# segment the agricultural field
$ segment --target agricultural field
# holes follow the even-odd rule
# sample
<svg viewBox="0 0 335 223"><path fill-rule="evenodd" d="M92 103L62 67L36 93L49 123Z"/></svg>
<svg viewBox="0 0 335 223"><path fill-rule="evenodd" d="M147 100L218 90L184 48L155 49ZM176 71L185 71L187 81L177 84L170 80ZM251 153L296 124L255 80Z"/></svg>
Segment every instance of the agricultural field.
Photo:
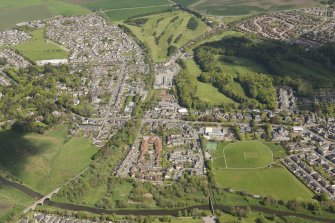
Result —
<svg viewBox="0 0 335 223"><path fill-rule="evenodd" d="M68 53L67 51L66 51L58 45L50 40L46 40L44 35L45 29L45 28L41 29L38 29L33 31L29 33L32 37L33 38L24 43L14 46L13 47L14 50L18 50L21 54L30 60L35 62L39 60L59 59L63 59L67 57Z"/></svg>
<svg viewBox="0 0 335 223"><path fill-rule="evenodd" d="M142 15L146 14L159 12L164 11L171 9L172 8L168 5L162 5L158 6L153 6L140 8L136 8L118 9L114 9L108 10L104 12L113 22L120 22L130 17Z"/></svg>
<svg viewBox="0 0 335 223"><path fill-rule="evenodd" d="M13 0L10 1L6 0L0 0L0 30L12 27L17 23L21 22L47 18L58 15L71 16L86 14L90 12L89 10L79 5L75 5L61 0L29 0L31 1Z"/></svg>
<svg viewBox="0 0 335 223"><path fill-rule="evenodd" d="M97 148L91 145L89 140L82 138L73 138L69 139L67 136L67 128L64 126L60 126L42 135L38 134L27 134L6 130L0 131L0 168L8 172L25 185L43 194L48 192L65 182L78 173L91 163L92 156L97 152Z"/></svg>
<svg viewBox="0 0 335 223"><path fill-rule="evenodd" d="M170 9L172 4L167 0L140 0L142 1L134 0L112 0L114 1L106 0L86 1L76 0L67 0L71 2L79 5L93 11L100 10L104 12L111 20L115 22L119 22L133 16L137 16L146 14L151 13L163 11Z"/></svg>
<svg viewBox="0 0 335 223"><path fill-rule="evenodd" d="M250 1L238 0L200 0L197 2L192 4L191 6L185 2L186 6L190 6L193 10L195 10L201 13L209 15L232 16L249 15L267 12L272 11L285 10L297 8L314 6L318 4L315 0L277 0L273 1L263 0L254 0Z"/></svg>
<svg viewBox="0 0 335 223"><path fill-rule="evenodd" d="M27 206L34 201L34 200L23 193L11 187L6 186L4 185L0 185L0 222L5 222L6 219L19 213Z"/></svg>
<svg viewBox="0 0 335 223"><path fill-rule="evenodd" d="M214 164L215 168L220 169L226 168L231 169L248 169L246 168L253 169L262 168L272 163L273 159L273 154L271 150L267 146L260 142L256 141L242 141L240 142L232 143L228 145L223 148L223 156L218 157L214 160Z"/></svg>
<svg viewBox="0 0 335 223"><path fill-rule="evenodd" d="M265 166L272 163L272 157L273 153L278 154L282 153L282 149L268 142L266 145L259 141L242 141L237 143L223 142L219 142L217 146L213 145L215 142L210 142L211 153L214 158L213 165L215 173L215 178L218 185L224 188L230 188L254 194L266 196L271 196L277 199L289 200L294 198L311 199L314 194L285 168L278 164L272 164L270 168Z"/></svg>
<svg viewBox="0 0 335 223"><path fill-rule="evenodd" d="M178 48L184 45L186 42L199 36L206 32L208 28L206 24L199 19L194 17L198 23L198 27L194 30L187 29L187 25L190 19L193 15L180 11L173 11L171 12L164 13L157 15L153 15L140 18L147 19L147 21L142 25L137 26L126 24L142 42L147 45L150 51L152 57L155 62L164 62L167 58L167 50L170 45L172 45Z"/></svg>

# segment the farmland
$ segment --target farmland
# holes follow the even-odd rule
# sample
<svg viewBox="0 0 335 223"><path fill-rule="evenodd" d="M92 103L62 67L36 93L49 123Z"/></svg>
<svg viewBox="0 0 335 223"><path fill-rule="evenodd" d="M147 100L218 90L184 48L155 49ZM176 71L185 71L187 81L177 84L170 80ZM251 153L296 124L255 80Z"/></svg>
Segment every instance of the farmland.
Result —
<svg viewBox="0 0 335 223"><path fill-rule="evenodd" d="M104 12L111 20L115 22L119 22L133 16L137 16L146 14L151 13L163 11L167 10L171 8L171 3L166 0L144 0L140 1L132 0L122 0L124 1L118 0L114 1L104 0L100 0L96 1L70 1L77 4L90 10L100 10Z"/></svg>
<svg viewBox="0 0 335 223"><path fill-rule="evenodd" d="M20 213L26 206L33 202L32 198L31 198L19 191L13 188L4 185L0 185L0 222L5 222L5 220L13 215Z"/></svg>
<svg viewBox="0 0 335 223"><path fill-rule="evenodd" d="M29 33L32 37L32 39L26 42L13 47L16 51L17 50L24 56L32 61L44 60L55 59L62 59L66 58L68 53L54 42L45 39L44 34L45 29L39 29L33 31Z"/></svg>
<svg viewBox="0 0 335 223"><path fill-rule="evenodd" d="M315 0L289 0L291 1L283 0L268 1L266 0L257 0L249 1L237 0L233 1L229 0L206 0L202 1L199 1L191 5L191 8L205 14L214 15L230 16L243 15L248 15L267 12L267 11L284 10L296 8L313 6L317 4ZM190 1L184 1L186 6L190 6Z"/></svg>
<svg viewBox="0 0 335 223"><path fill-rule="evenodd" d="M127 25L141 41L147 45L150 50L151 55L154 61L161 62L165 61L167 58L167 50L170 45L180 47L188 41L201 35L206 32L207 28L206 24L200 20L196 18L198 22L198 27L194 30L187 29L187 25L192 15L181 11L175 11L171 12L161 14L143 17L143 18L148 19L144 25L139 26L131 25Z"/></svg>
<svg viewBox="0 0 335 223"><path fill-rule="evenodd" d="M5 0L0 0L0 29L4 29L13 26L17 23L21 22L48 18L56 15L60 15L71 16L85 14L89 13L89 10L79 5L72 4L59 0L50 0L46 1L42 0L34 0L30 1L12 0L11 1Z"/></svg>
<svg viewBox="0 0 335 223"><path fill-rule="evenodd" d="M77 138L67 139L67 127L61 126L43 135L35 134L26 134L5 130L0 132L0 157L1 169L7 171L25 185L41 193L46 193L75 175L86 167L91 161L91 157L96 153L97 149L91 145L88 140L81 138Z"/></svg>

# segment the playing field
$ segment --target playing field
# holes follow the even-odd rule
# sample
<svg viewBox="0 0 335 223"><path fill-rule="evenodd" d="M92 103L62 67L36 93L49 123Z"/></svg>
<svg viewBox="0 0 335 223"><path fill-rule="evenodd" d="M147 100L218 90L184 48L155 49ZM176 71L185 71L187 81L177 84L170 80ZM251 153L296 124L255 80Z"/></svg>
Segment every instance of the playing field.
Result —
<svg viewBox="0 0 335 223"><path fill-rule="evenodd" d="M255 194L266 196L271 196L277 199L291 200L297 198L307 199L311 199L314 195L311 191L296 178L286 169L283 167L278 167L276 168L267 168L254 170L240 169L224 169L216 170L215 174L217 182L221 186L225 188L231 188L236 190L243 191L250 193Z"/></svg>
<svg viewBox="0 0 335 223"><path fill-rule="evenodd" d="M240 142L232 143L223 148L223 152L222 156L217 157L214 161L214 166L219 169L224 168L231 168L235 169L244 168L248 168L252 169L257 168L262 168L272 163L273 159L273 155L271 150L267 146L260 142L256 141L244 141Z"/></svg>
<svg viewBox="0 0 335 223"><path fill-rule="evenodd" d="M215 173L215 178L218 185L224 188L229 188L254 194L266 196L271 196L278 199L291 200L291 199L300 198L308 199L312 198L313 193L306 187L285 168L277 164L270 167L267 166L273 162L273 152L278 152L279 154L281 150L278 146L268 143L266 145L259 141L242 141L234 143L222 142L218 143L217 152L213 152L212 155L214 158L213 165Z"/></svg>
<svg viewBox="0 0 335 223"><path fill-rule="evenodd" d="M67 57L68 53L68 52L61 48L60 46L53 42L44 38L44 33L45 29L38 29L29 33L32 37L31 39L26 42L23 43L12 47L16 50L17 50L24 56L32 61L44 60L55 59L63 59Z"/></svg>
<svg viewBox="0 0 335 223"><path fill-rule="evenodd" d="M272 1L264 0L252 0L248 1L242 0L200 0L197 2L192 4L191 8L205 14L216 15L228 16L237 15L248 15L270 11L284 10L296 8L314 6L318 4L315 0L276 0Z"/></svg>
<svg viewBox="0 0 335 223"><path fill-rule="evenodd" d="M37 134L26 134L10 131L0 131L0 168L5 170L18 178L24 184L41 193L47 193L67 180L74 176L90 164L92 156L97 152L97 148L91 145L89 140L82 138L77 138L67 139L67 127L61 126L43 135Z"/></svg>

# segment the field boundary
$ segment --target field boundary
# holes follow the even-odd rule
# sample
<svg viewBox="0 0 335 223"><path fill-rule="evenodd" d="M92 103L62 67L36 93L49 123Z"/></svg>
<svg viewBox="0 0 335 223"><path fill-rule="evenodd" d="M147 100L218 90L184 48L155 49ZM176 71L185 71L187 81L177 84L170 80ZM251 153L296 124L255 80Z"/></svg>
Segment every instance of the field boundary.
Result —
<svg viewBox="0 0 335 223"><path fill-rule="evenodd" d="M270 165L274 163L274 155L272 151L268 146L261 142L257 140L246 140L244 141L239 141L231 143L225 146L222 150L223 155L215 158L214 160L218 159L219 158L223 158L225 162L225 168L215 168L218 170L224 170L229 169L234 170L254 170L267 168ZM241 167L243 168L235 167L234 168L228 167L227 161L225 155L225 150L228 146L242 142L249 142L247 141L253 142L257 142L262 144L270 151L272 155L271 158L272 160L267 165L260 167L251 167L247 168Z"/></svg>
<svg viewBox="0 0 335 223"><path fill-rule="evenodd" d="M160 5L144 6L136 7L120 8L114 9L102 10L102 12L107 12L116 11L129 10L136 9L151 8L160 7L167 6L171 6L171 4L162 4L164 5Z"/></svg>

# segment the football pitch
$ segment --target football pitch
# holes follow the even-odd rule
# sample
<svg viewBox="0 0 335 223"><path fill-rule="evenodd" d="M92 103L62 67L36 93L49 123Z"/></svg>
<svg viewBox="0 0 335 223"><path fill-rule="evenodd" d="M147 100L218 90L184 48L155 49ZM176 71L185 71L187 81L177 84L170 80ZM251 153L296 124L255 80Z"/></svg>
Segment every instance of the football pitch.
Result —
<svg viewBox="0 0 335 223"><path fill-rule="evenodd" d="M222 152L222 156L217 157L214 161L214 166L218 169L226 168L231 169L252 169L263 168L267 166L273 162L273 154L271 150L267 146L262 143L258 141L244 141L240 142L232 143L224 147Z"/></svg>
<svg viewBox="0 0 335 223"><path fill-rule="evenodd" d="M213 156L213 165L215 173L216 184L220 187L233 189L259 195L267 196L271 196L277 199L290 200L295 198L310 199L315 195L311 191L296 178L284 167L278 163L274 164L273 155L271 148L259 141L241 141L233 143L222 142L218 143L208 142L207 147Z"/></svg>

